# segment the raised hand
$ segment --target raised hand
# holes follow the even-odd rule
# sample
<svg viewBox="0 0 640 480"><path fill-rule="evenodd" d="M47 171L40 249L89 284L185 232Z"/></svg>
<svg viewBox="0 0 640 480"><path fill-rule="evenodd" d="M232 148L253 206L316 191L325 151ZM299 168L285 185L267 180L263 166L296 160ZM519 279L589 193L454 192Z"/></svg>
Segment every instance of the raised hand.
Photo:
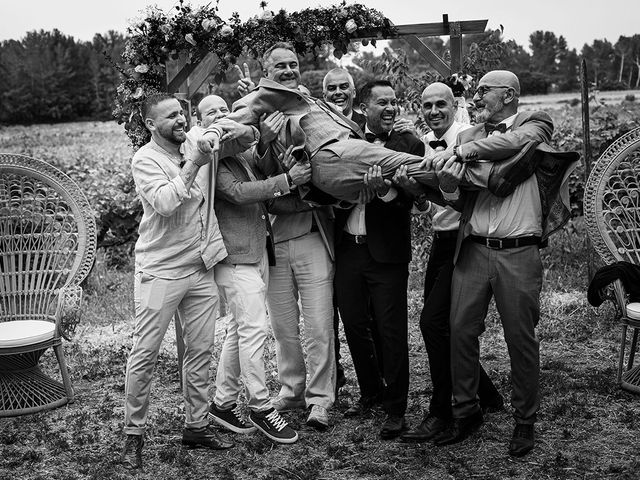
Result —
<svg viewBox="0 0 640 480"><path fill-rule="evenodd" d="M396 171L392 178L392 182L396 185L405 190L414 196L417 196L423 193L423 189L417 181L413 178L407 175L407 165L401 165Z"/></svg>
<svg viewBox="0 0 640 480"><path fill-rule="evenodd" d="M204 133L198 140L197 143L197 150L201 153L206 154L210 154L218 151L220 146L220 136L218 132L212 131Z"/></svg>
<svg viewBox="0 0 640 480"><path fill-rule="evenodd" d="M237 90L241 96L245 96L257 85L251 80L250 71L247 63L243 63L243 71L236 63L235 66L241 77L237 82Z"/></svg>
<svg viewBox="0 0 640 480"><path fill-rule="evenodd" d="M391 180L384 179L381 172L381 167L378 165L373 165L364 176L364 184L372 190L379 196L383 196L387 194L392 184Z"/></svg>
<svg viewBox="0 0 640 480"><path fill-rule="evenodd" d="M452 193L457 189L463 177L466 170L466 164L458 161L456 156L452 156L447 159L443 158L439 159L434 165L434 169L440 185L440 188L443 192Z"/></svg>
<svg viewBox="0 0 640 480"><path fill-rule="evenodd" d="M270 114L263 113L260 118L260 134L262 143L266 145L276 139L285 121L285 117L283 113L279 111L275 111Z"/></svg>
<svg viewBox="0 0 640 480"><path fill-rule="evenodd" d="M404 118L398 118L395 122L392 129L399 133L409 132L416 135L416 131L415 126L411 120Z"/></svg>
<svg viewBox="0 0 640 480"><path fill-rule="evenodd" d="M307 183L311 180L311 176L312 172L310 162L294 162L288 172L293 184L298 186Z"/></svg>

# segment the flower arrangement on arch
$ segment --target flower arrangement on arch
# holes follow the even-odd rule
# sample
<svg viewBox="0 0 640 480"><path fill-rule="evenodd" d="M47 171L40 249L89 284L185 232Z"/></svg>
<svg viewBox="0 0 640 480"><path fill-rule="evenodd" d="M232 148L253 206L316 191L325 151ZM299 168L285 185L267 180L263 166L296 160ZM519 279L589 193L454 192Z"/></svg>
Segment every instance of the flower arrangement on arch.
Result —
<svg viewBox="0 0 640 480"><path fill-rule="evenodd" d="M340 4L327 7L308 8L298 12L288 13L283 9L276 13L266 9L266 0L260 3L262 13L242 22L236 12L227 22L218 15L218 7L208 5L195 8L181 0L175 9L167 13L154 6L143 10L140 17L132 21L128 29L128 36L122 56L125 66L121 71L123 79L117 89L116 103L114 114L119 123L125 123L125 129L135 149L147 142L150 136L144 125L140 112L140 105L149 94L166 89L166 62L185 54L189 63L197 63L210 52L215 53L219 60L215 68L214 77L218 82L224 80L226 71L235 64L238 56L243 55L259 58L268 47L279 40L291 43L299 54L303 55L311 51L315 56L327 45L332 45L334 57L339 58L347 51L351 39L362 39L363 44L371 43L375 45L376 38L387 38L395 34L395 29L388 19L378 11L359 4L347 5L344 0Z"/></svg>

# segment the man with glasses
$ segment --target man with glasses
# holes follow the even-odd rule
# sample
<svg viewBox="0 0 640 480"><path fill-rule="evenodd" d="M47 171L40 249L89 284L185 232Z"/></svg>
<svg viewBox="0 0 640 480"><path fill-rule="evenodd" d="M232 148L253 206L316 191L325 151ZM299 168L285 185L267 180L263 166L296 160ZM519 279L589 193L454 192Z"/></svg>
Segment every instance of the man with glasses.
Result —
<svg viewBox="0 0 640 480"><path fill-rule="evenodd" d="M512 392L511 400L516 424L509 447L509 455L522 457L534 447L534 424L539 406L539 344L535 331L540 312L540 295L543 273L539 250L554 227L558 227L551 204L561 205L559 191L566 186L565 181L574 163L566 161L545 178L540 165L507 196L499 197L485 189L465 193L452 282L451 311L451 347L454 421L449 429L433 440L438 446L461 442L484 422L478 399L479 373L479 337L485 329L484 321L492 295L500 315L511 362ZM552 119L544 112L518 112L520 88L517 76L510 72L500 70L490 72L481 78L473 100L477 108L477 125L460 133L451 158L440 157L435 161L442 188L454 186L463 175L466 162L475 159L497 160L524 149L533 141L553 161L569 159L544 147L551 139L553 128ZM554 186L550 188L550 177Z"/></svg>

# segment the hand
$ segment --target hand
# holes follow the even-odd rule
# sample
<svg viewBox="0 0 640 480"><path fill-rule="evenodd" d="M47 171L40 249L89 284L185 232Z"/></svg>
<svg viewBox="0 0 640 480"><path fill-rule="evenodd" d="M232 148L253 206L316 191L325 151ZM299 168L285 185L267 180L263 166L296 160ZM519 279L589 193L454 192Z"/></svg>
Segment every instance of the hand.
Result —
<svg viewBox="0 0 640 480"><path fill-rule="evenodd" d="M279 111L274 111L273 113L269 114L264 113L260 118L260 130L261 140L264 145L268 144L275 140L284 124L285 120L285 117L283 113Z"/></svg>
<svg viewBox="0 0 640 480"><path fill-rule="evenodd" d="M198 139L197 144L197 149L200 153L205 154L210 154L218 151L220 146L220 137L218 133L214 131L208 132Z"/></svg>
<svg viewBox="0 0 640 480"><path fill-rule="evenodd" d="M289 171L296 162L295 158L292 154L293 146L289 146L284 153L280 154L278 158L285 170Z"/></svg>
<svg viewBox="0 0 640 480"><path fill-rule="evenodd" d="M375 165L370 167L368 172L364 176L364 184L375 192L379 196L383 196L387 194L392 184L392 182L383 178L380 165Z"/></svg>
<svg viewBox="0 0 640 480"><path fill-rule="evenodd" d="M392 178L392 182L401 188L405 190L414 196L417 196L423 193L423 189L417 181L413 178L407 175L407 165L401 165L396 171Z"/></svg>
<svg viewBox="0 0 640 480"><path fill-rule="evenodd" d="M226 118L222 118L215 122L216 127L218 127L222 129L224 133L220 139L220 143L229 140L236 139L250 133L251 127Z"/></svg>
<svg viewBox="0 0 640 480"><path fill-rule="evenodd" d="M376 194L373 190L367 187L364 187L359 193L358 199L357 203L362 204L366 204L373 200L375 198Z"/></svg>
<svg viewBox="0 0 640 480"><path fill-rule="evenodd" d="M206 153L202 152L199 148L196 148L192 155L191 160L196 166L201 167L211 162L213 158L213 153Z"/></svg>
<svg viewBox="0 0 640 480"><path fill-rule="evenodd" d="M444 158L439 160L438 162L433 165L442 191L448 193L453 193L458 187L463 177L466 170L466 164L458 161L456 156L452 156L445 160Z"/></svg>
<svg viewBox="0 0 640 480"><path fill-rule="evenodd" d="M237 82L237 90L241 96L245 96L257 85L251 80L249 67L248 67L247 63L243 63L243 72L237 64L235 66L241 77Z"/></svg>
<svg viewBox="0 0 640 480"><path fill-rule="evenodd" d="M307 183L311 180L311 176L312 172L310 162L295 162L291 167L288 172L290 177L293 184L297 186Z"/></svg>
<svg viewBox="0 0 640 480"><path fill-rule="evenodd" d="M395 122L392 129L399 133L410 132L416 135L416 131L415 126L411 120L404 118L398 118Z"/></svg>

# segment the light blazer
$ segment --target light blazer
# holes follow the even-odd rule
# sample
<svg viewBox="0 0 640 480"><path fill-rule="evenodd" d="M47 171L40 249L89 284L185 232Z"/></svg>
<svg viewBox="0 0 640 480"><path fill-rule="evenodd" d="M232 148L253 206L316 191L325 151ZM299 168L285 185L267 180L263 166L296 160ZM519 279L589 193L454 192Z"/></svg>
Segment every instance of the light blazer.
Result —
<svg viewBox="0 0 640 480"><path fill-rule="evenodd" d="M313 128L321 131L325 129L336 131L336 124L341 131L346 132L346 136L354 135L362 138L362 133L357 124L330 108L323 102L312 97L304 98L302 93L298 90L291 89L266 78L262 78L256 88L233 104L232 111L226 118L245 125L259 127L260 118L263 113L270 114L277 110L282 112L285 116L285 125L286 139L283 143L287 146L294 145L294 152L304 149L307 153L314 152L333 138L324 138L313 135L308 138L300 124L301 120L311 110L307 99L320 102L321 107L327 114L316 119ZM210 129L215 131L215 123Z"/></svg>
<svg viewBox="0 0 640 480"><path fill-rule="evenodd" d="M222 158L219 163L216 181L216 191L214 207L228 256L224 261L233 264L252 264L261 261L266 241L270 263L274 265L273 234L267 211L282 212L293 212L307 210L309 206L294 195L288 195L290 190L284 173L270 178L265 178L256 167L251 154L240 154L256 178L253 182L242 163L233 157Z"/></svg>

